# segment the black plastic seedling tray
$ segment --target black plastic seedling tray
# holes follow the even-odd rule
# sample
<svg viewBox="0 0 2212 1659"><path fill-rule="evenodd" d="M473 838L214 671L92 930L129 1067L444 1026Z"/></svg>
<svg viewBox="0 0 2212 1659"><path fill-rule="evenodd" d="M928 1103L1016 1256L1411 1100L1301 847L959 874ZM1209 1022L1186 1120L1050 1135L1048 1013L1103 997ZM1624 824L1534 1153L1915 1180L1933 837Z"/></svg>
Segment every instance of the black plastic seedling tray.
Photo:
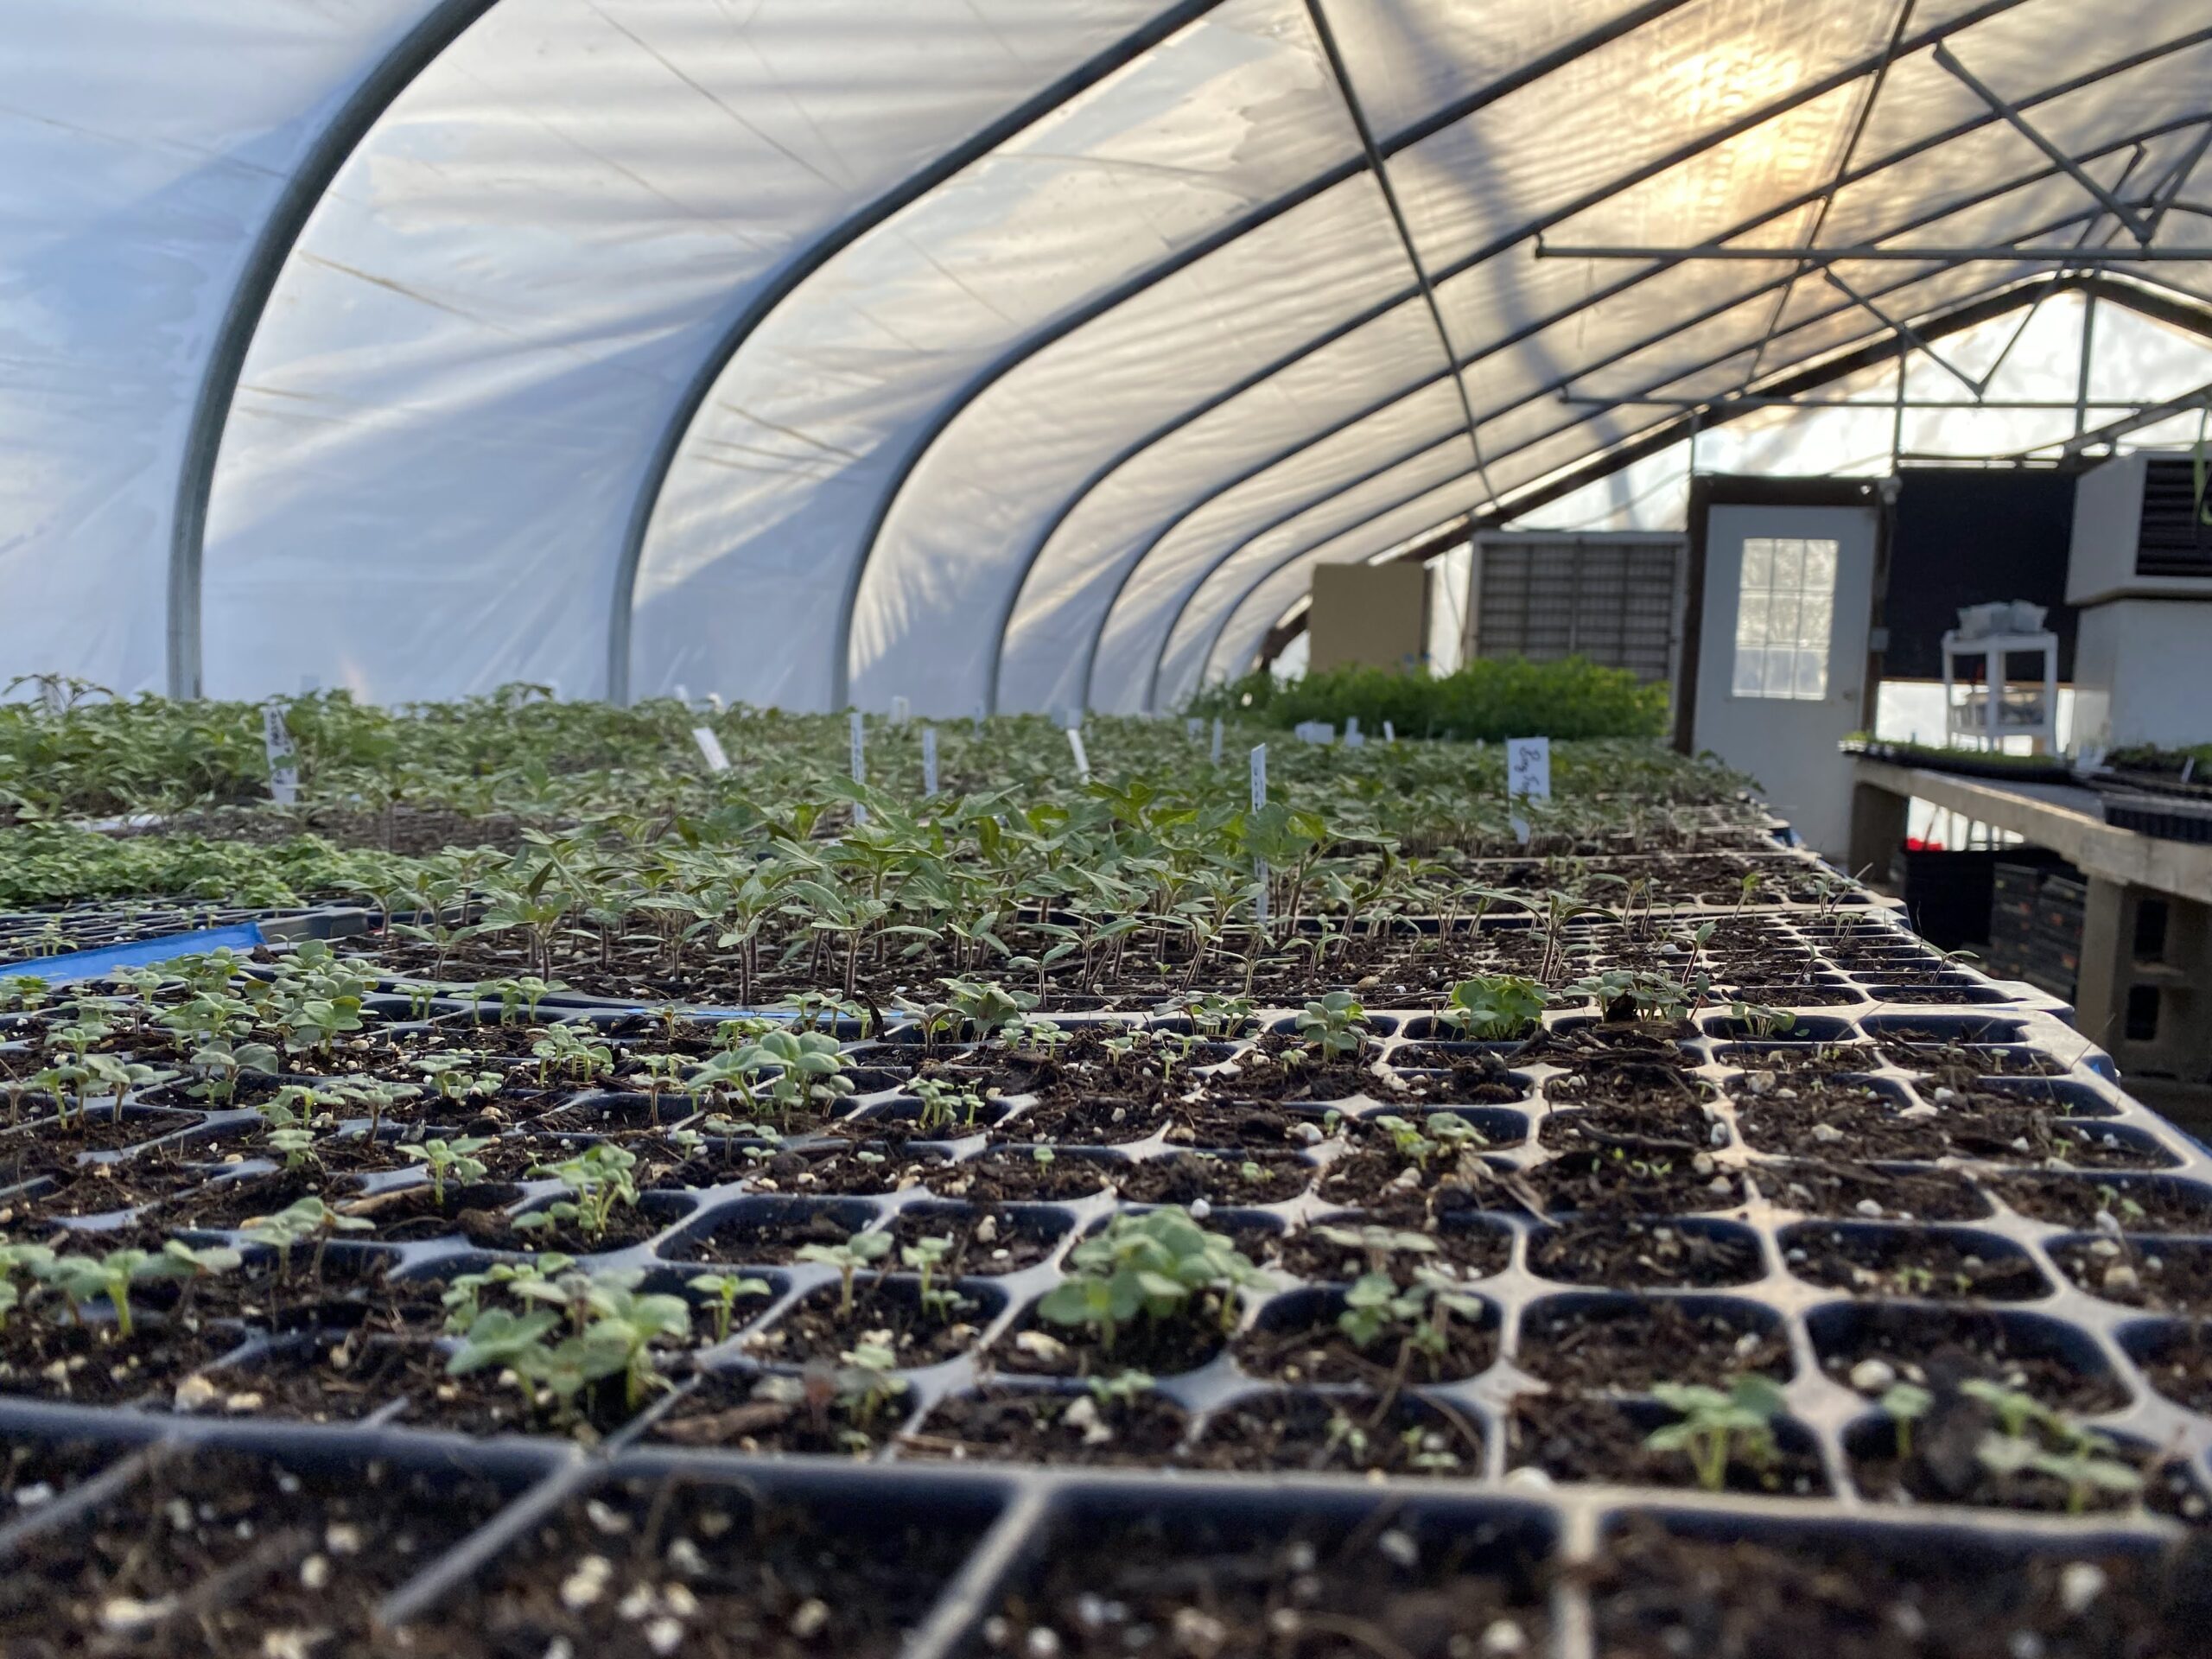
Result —
<svg viewBox="0 0 2212 1659"><path fill-rule="evenodd" d="M287 1464L472 1471L500 1485L505 1504L463 1541L378 1595L385 1620L404 1629L504 1616L486 1586L572 1506L600 1493L722 1492L733 1506L783 1505L829 1529L903 1548L918 1516L957 1544L912 1620L908 1654L1202 1651L1222 1633L1194 1622L1152 1646L1128 1641L1131 1561L1240 1561L1241 1588L1280 1641L1333 1634L1344 1651L1388 1651L1343 1630L1427 1605L1475 1645L1389 1643L1421 1656L1611 1652L1634 1610L1695 1631L1694 1609L1656 1611L1637 1562L1738 1545L1893 1564L1903 1582L1931 1578L1929 1614L2001 1579L2028 1597L2080 1601L2085 1566L2113 1583L2205 1522L2212 1421L2158 1389L2159 1357L2195 1332L2192 1269L2212 1257L2212 1157L2121 1090L2107 1058L2064 1024L2063 1004L1937 958L1877 906L1794 904L1743 909L1802 957L1806 997L1785 1034L1708 1007L1679 1039L1713 1126L1691 1168L1704 1193L1619 1220L1534 1205L1580 1113L1556 1052L1452 1043L1424 1007L1370 1007L1376 1062L1494 1054L1516 1095L1462 1103L1439 1067L1405 1067L1435 1085L1422 1103L1359 1094L1297 1105L1318 1132L1308 1147L1058 1146L1054 1163L1120 1178L1083 1198L998 1206L1042 1257L960 1280L976 1331L939 1362L906 1370L898 1411L865 1458L746 1454L692 1443L684 1423L793 1363L758 1341L836 1281L829 1267L716 1257L767 1280L772 1294L677 1386L588 1450L555 1433L464 1437L440 1427L423 1402L395 1396L355 1423L282 1422L255 1415L253 1377L314 1343L241 1328L191 1415L161 1395L113 1410L19 1399L0 1402L0 1443L111 1445L116 1467L0 1529L0 1573L29 1539L81 1524L149 1472L155 1442L238 1448ZM1179 1466L1242 1406L1279 1414L1370 1402L1357 1387L1253 1369L1254 1338L1333 1312L1348 1277L1275 1268L1217 1354L1155 1380L1154 1395L1180 1423L1168 1452L1119 1467L1014 1465L933 1431L945 1403L986 1388L1076 1396L1073 1378L1004 1370L1074 1241L1132 1203L1120 1193L1141 1167L1200 1157L1193 1212L1269 1261L1268 1244L1335 1212L1329 1171L1353 1151L1332 1121L1456 1109L1484 1135L1485 1199L1444 1219L1471 1241L1482 1364L1405 1391L1452 1454L1414 1475ZM1794 1474L1770 1492L1554 1477L1521 1414L1543 1392L1526 1343L1556 1316L1612 1307L1719 1318L1768 1349L1787 1403L1780 1439ZM1891 1500L1864 1473L1888 1428L1853 1365L1963 1319L2005 1353L2056 1369L2096 1405L2081 1416L2124 1445L2161 1453L2156 1507L2079 1516ZM1958 1214L1830 1194L1815 1157L1759 1150L1749 1122L1821 1050L1846 1049L1852 1077L1921 1122L1953 1107L1914 1045L1929 1038L1976 1063L1977 1092L2038 1104L2081 1154L2079 1173L2053 1172L2026 1151L1877 1160L1900 1192L1950 1194ZM990 1154L1030 1156L1029 1099L1012 1095L980 1132L904 1148L938 1160L902 1191L825 1194L738 1164L729 1181L646 1194L652 1234L588 1265L639 1267L669 1287L703 1269L694 1249L731 1222L828 1208L842 1228L962 1213L961 1175ZM849 1109L862 1125L912 1111L899 1074L925 1052L914 1032L853 1042L856 1065L885 1074ZM450 1235L334 1247L334 1258L389 1255L396 1278L436 1277L489 1259L479 1243ZM1594 1278L1560 1266L1583 1230L1636 1231L1642 1268ZM1667 1414L1634 1389L1586 1396L1642 1431ZM155 1145L220 1141L254 1115L213 1113ZM1264 1202L1238 1200L1248 1158L1292 1184ZM626 1098L585 1091L569 1103L580 1121ZM570 1010L617 1027L637 1011L576 1005ZM526 1211L556 1188L534 1180L507 1207ZM1548 1014L1555 1031L1591 1026L1592 1011ZM251 1161L205 1170L217 1182L267 1167ZM1285 1028L1294 1010L1260 1012L1256 1033ZM1185 1580L1210 1609L1221 1583Z"/></svg>

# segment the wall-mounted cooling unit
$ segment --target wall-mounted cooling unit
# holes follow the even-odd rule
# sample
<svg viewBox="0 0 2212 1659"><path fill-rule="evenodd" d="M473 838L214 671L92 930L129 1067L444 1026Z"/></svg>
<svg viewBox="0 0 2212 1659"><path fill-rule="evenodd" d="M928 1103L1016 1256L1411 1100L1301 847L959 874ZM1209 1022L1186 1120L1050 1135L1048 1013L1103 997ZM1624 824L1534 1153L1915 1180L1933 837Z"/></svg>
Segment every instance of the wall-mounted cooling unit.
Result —
<svg viewBox="0 0 2212 1659"><path fill-rule="evenodd" d="M2076 490L2067 599L2080 609L2075 669L2076 746L2106 747L2135 744L2175 745L2212 741L2212 521L2207 521L2206 472L2189 455L2140 452L2115 458L2082 475Z"/></svg>

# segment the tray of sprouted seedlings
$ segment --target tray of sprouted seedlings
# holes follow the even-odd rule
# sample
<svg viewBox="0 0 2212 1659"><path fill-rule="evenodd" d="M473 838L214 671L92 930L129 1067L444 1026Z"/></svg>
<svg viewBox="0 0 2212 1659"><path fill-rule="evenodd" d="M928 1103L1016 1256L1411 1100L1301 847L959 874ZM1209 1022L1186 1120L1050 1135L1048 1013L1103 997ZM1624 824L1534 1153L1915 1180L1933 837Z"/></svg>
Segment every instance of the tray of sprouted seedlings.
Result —
<svg viewBox="0 0 2212 1659"><path fill-rule="evenodd" d="M0 1621L47 1646L249 1652L1196 1654L2185 1654L2204 1610L2207 1452L2212 1446L2212 1160L2125 1093L2055 1004L1927 951L1886 917L1827 904L1654 926L1567 918L1559 989L1503 970L1384 1001L1358 981L1271 1007L1228 984L1181 988L1143 1015L1045 1014L1020 982L950 977L890 1015L817 995L780 1020L563 1003L539 981L457 1001L309 943L254 960L219 954L133 970L93 988L13 988L0 1159L0 1440L7 1447Z"/></svg>

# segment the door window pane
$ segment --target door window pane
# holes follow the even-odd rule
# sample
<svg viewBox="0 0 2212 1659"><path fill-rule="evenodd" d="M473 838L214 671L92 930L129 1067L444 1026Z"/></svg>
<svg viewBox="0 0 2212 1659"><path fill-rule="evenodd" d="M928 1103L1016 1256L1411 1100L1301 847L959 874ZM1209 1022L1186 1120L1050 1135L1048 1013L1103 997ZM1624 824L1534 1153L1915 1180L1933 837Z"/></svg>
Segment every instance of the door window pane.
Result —
<svg viewBox="0 0 2212 1659"><path fill-rule="evenodd" d="M1734 696L1817 700L1826 696L1838 549L1836 540L1817 538L1751 537L1744 542L1732 689Z"/></svg>

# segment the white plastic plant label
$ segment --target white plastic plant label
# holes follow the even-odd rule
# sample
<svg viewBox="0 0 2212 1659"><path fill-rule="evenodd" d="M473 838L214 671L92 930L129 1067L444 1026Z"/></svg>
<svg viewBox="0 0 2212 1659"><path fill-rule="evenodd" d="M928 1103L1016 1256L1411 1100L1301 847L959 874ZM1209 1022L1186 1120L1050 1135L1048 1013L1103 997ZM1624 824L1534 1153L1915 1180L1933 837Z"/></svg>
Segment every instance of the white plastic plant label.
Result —
<svg viewBox="0 0 2212 1659"><path fill-rule="evenodd" d="M730 763L718 736L709 727L702 725L692 728L692 735L709 770L715 773L727 772L730 768Z"/></svg>
<svg viewBox="0 0 2212 1659"><path fill-rule="evenodd" d="M939 791L938 734L933 727L925 726L921 733L921 745L924 791L925 796L934 798Z"/></svg>
<svg viewBox="0 0 2212 1659"><path fill-rule="evenodd" d="M1394 743L1396 740L1393 721L1386 718L1382 724L1385 743Z"/></svg>
<svg viewBox="0 0 2212 1659"><path fill-rule="evenodd" d="M851 778L856 785L864 785L866 782L865 729L862 715L856 709L849 714L849 756ZM852 808L854 823L866 823L868 817L867 808L856 801Z"/></svg>
<svg viewBox="0 0 2212 1659"><path fill-rule="evenodd" d="M1212 723L1211 759L1213 765L1218 766L1222 762L1224 753L1224 726L1220 717L1215 717Z"/></svg>
<svg viewBox="0 0 2212 1659"><path fill-rule="evenodd" d="M298 798L299 781L295 747L286 723L282 704L274 698L264 704L264 745L270 771L271 798L277 804L294 804Z"/></svg>
<svg viewBox="0 0 2212 1659"><path fill-rule="evenodd" d="M910 719L911 705L909 699L903 696L894 696L891 701L890 716L893 723L903 726Z"/></svg>
<svg viewBox="0 0 2212 1659"><path fill-rule="evenodd" d="M1187 716L1185 722L1186 737L1192 741L1198 740L1204 728L1204 721L1200 716Z"/></svg>
<svg viewBox="0 0 2212 1659"><path fill-rule="evenodd" d="M1074 762L1078 783L1087 785L1090 780L1090 770L1084 736L1078 727L1069 727L1066 735Z"/></svg>
<svg viewBox="0 0 2212 1659"><path fill-rule="evenodd" d="M1550 741L1547 737L1507 740L1507 770L1509 798L1515 800L1529 799L1548 801L1552 796L1550 776Z"/></svg>

